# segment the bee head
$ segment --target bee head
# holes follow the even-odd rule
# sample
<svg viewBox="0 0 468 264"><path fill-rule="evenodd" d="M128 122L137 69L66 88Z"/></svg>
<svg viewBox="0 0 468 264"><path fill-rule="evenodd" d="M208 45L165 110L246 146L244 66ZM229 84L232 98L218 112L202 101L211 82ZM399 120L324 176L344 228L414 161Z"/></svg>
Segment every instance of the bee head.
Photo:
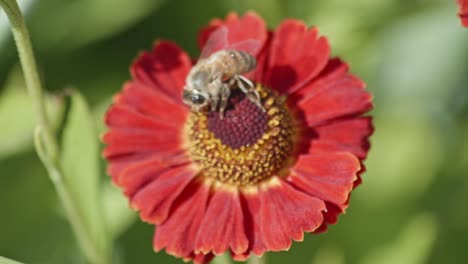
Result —
<svg viewBox="0 0 468 264"><path fill-rule="evenodd" d="M192 109L193 110L197 111L201 108L208 104L209 96L208 94L199 90L193 89L191 89L186 87L183 92L183 100L185 104L189 105Z"/></svg>

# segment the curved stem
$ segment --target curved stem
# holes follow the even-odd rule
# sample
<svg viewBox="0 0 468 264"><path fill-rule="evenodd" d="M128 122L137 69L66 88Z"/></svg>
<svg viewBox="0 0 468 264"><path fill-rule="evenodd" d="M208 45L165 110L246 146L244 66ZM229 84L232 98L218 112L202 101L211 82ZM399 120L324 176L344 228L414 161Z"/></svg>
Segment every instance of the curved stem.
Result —
<svg viewBox="0 0 468 264"><path fill-rule="evenodd" d="M10 22L14 39L16 44L28 91L32 98L33 104L37 117L37 126L35 134L35 140L36 150L41 160L44 164L61 201L68 219L77 238L79 244L85 255L91 263L102 264L111 262L110 252L99 252L89 232L86 227L85 222L76 203L75 198L67 185L64 181L63 172L60 165L58 142L55 137L48 118L46 108L42 87L28 31L23 17L16 0L0 0L0 5L4 10L7 15Z"/></svg>
<svg viewBox="0 0 468 264"><path fill-rule="evenodd" d="M39 157L46 168L49 176L61 201L69 221L77 238L78 242L89 262L99 264L111 263L110 253L104 248L105 252L98 252L89 233L87 231L85 223L76 204L72 193L67 185L63 180L64 176L60 166L58 164L54 164L48 157L43 144L43 135L44 131L42 126L38 125L36 128L34 135L34 143Z"/></svg>
<svg viewBox="0 0 468 264"><path fill-rule="evenodd" d="M33 106L36 113L38 122L44 129L44 139L49 157L55 162L57 162L58 154L58 145L54 138L53 134L50 127L43 96L40 78L38 73L37 66L33 52L28 31L26 27L25 22L18 5L15 0L0 0L0 4L4 10L8 17L10 22L14 39L16 44L26 83L27 89L33 100Z"/></svg>

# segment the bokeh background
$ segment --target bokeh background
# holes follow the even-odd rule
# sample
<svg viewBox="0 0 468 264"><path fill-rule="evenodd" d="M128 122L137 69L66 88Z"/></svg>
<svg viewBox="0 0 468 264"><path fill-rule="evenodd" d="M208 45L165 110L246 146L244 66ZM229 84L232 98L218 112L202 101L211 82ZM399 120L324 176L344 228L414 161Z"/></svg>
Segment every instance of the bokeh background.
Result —
<svg viewBox="0 0 468 264"><path fill-rule="evenodd" d="M461 27L456 15L455 0L277 0L263 1L235 0L201 1L179 0L25 0L20 2L27 20L45 86L51 95L58 94L65 88L73 87L82 93L90 105L97 129L96 137L103 132L102 116L112 97L129 77L128 67L139 51L150 49L154 40L161 38L173 40L196 57L198 51L196 44L197 31L213 17L223 17L230 11L256 10L272 29L285 17L293 17L319 27L322 34L328 36L335 56L340 56L350 63L352 71L364 79L375 98L374 120L376 129L361 186L353 192L350 208L326 234L307 235L303 243L294 243L289 252L267 254L267 263L468 263L468 30ZM34 115L22 78L17 56L4 13L0 11L0 255L28 263L84 263L51 182L33 150L32 136ZM138 220L135 213L127 209L127 203L110 183L101 160L100 169L106 218L115 231L115 256L118 263L183 263L163 253L155 254L152 250L153 227ZM54 119L60 119L60 100L55 96L49 96L50 111Z"/></svg>

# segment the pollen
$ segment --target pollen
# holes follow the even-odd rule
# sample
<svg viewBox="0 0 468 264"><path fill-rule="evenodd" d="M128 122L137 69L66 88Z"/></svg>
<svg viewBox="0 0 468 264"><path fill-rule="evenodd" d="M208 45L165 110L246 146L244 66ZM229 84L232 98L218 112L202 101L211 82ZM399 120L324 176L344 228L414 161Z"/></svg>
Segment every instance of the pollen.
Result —
<svg viewBox="0 0 468 264"><path fill-rule="evenodd" d="M275 175L279 174L281 170L285 168L288 159L291 155L294 145L295 130L294 121L282 97L267 88L257 84L256 88L260 95L262 103L266 111L259 108L241 93L236 93L231 96L227 109L222 119L217 111L208 113L196 112L191 113L187 125L186 141L188 146L190 155L194 162L200 166L204 176L226 184L241 186L254 185Z"/></svg>

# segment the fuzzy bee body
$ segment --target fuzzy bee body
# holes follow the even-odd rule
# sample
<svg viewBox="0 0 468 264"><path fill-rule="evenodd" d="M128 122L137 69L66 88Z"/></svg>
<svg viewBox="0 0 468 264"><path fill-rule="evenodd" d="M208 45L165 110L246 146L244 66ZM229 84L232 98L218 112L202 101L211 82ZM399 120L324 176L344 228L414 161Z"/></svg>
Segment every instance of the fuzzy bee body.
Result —
<svg viewBox="0 0 468 264"><path fill-rule="evenodd" d="M222 74L223 81L229 79L236 75L243 74L249 72L255 68L256 64L255 58L246 52L242 51L232 50L222 50L213 54L202 64L200 68L210 68L213 77Z"/></svg>
<svg viewBox="0 0 468 264"><path fill-rule="evenodd" d="M239 88L247 95L249 99L263 109L260 103L260 97L256 91L252 82L240 75L252 71L256 66L256 59L247 52L238 50L220 50L203 59L199 60L195 66L191 69L187 77L183 96L184 102L190 106L193 110L198 111L203 107L209 104L213 112L219 107L219 112L222 115L227 105L227 101L231 91L230 90L235 88Z"/></svg>
<svg viewBox="0 0 468 264"><path fill-rule="evenodd" d="M234 42L229 42L229 30L226 26L221 26L210 34L209 38L206 41L198 62L194 65L187 76L182 98L185 104L191 107L192 111L199 111L206 106L210 106L211 111L219 110L221 119L227 106L231 90L239 88L246 96L251 101L264 111L265 110L261 103L261 98L252 81L241 75L252 71L256 66L256 61L255 56L259 51L261 47L261 42L257 39L245 39Z"/></svg>

